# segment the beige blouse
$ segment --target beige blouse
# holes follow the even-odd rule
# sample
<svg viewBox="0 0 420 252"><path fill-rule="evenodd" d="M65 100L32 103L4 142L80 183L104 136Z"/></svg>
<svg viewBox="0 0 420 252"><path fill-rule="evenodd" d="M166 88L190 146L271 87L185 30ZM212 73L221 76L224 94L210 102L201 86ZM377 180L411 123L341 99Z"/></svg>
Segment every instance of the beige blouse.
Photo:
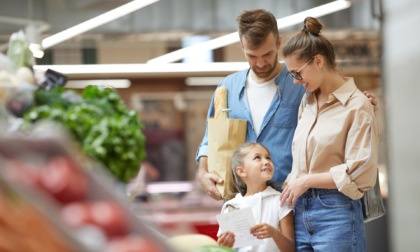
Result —
<svg viewBox="0 0 420 252"><path fill-rule="evenodd" d="M339 191L353 199L362 198L364 191L373 187L376 181L377 170L378 143L379 133L373 107L367 97L356 87L353 78L346 78L346 83L330 95L327 102L318 110L318 103L314 93L307 93L302 99L299 110L299 120L292 144L293 164L292 170L285 183L305 174L330 172Z"/></svg>

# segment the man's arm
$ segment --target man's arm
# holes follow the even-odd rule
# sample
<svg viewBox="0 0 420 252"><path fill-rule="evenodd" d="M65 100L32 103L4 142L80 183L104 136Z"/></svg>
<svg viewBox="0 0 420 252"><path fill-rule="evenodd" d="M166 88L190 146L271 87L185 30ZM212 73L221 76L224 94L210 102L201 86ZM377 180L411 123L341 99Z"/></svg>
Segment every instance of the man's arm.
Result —
<svg viewBox="0 0 420 252"><path fill-rule="evenodd" d="M217 200L222 200L222 197L216 187L216 183L223 183L223 179L215 175L208 172L207 160L207 156L201 156L199 159L198 165L197 178L203 190L210 196L214 199Z"/></svg>

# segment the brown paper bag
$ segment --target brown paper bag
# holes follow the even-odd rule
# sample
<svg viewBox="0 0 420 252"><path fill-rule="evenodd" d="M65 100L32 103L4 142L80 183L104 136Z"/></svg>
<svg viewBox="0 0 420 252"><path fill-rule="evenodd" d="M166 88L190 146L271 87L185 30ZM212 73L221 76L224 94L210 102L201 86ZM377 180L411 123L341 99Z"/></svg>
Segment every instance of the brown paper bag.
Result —
<svg viewBox="0 0 420 252"><path fill-rule="evenodd" d="M224 184L217 184L216 187L224 199L230 199L235 196L229 193L228 186L234 183L232 178L231 159L233 154L237 147L245 142L246 136L247 122L246 120L232 119L209 119L208 124L208 171L216 175L224 180Z"/></svg>

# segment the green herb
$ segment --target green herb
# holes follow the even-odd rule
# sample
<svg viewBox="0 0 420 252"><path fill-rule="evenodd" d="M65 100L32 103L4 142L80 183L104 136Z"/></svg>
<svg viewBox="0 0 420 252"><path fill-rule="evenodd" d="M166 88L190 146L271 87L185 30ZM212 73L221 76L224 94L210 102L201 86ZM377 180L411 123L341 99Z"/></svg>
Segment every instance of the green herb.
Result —
<svg viewBox="0 0 420 252"><path fill-rule="evenodd" d="M126 106L115 89L93 86L87 86L82 94L83 100L74 102L70 101L62 95L70 90L59 87L56 87L48 91L40 89L36 91L35 96L36 105L23 116L25 123L33 123L42 120L53 120L62 124L68 129L81 144L84 152L90 156L102 162L109 170L113 174L123 182L127 182L137 174L142 160L146 157L145 146L145 137L142 133L144 126L139 119L138 114L132 110L128 110Z"/></svg>

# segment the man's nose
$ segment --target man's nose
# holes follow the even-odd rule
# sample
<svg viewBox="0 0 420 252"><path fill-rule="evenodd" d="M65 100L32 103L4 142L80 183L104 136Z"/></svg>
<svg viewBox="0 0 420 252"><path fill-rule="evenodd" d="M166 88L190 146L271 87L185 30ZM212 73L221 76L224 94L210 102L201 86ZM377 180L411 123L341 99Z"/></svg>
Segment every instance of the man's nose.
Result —
<svg viewBox="0 0 420 252"><path fill-rule="evenodd" d="M257 63L256 63L258 67L262 68L263 66L264 68L265 64L264 59L260 58L261 59L257 59Z"/></svg>

